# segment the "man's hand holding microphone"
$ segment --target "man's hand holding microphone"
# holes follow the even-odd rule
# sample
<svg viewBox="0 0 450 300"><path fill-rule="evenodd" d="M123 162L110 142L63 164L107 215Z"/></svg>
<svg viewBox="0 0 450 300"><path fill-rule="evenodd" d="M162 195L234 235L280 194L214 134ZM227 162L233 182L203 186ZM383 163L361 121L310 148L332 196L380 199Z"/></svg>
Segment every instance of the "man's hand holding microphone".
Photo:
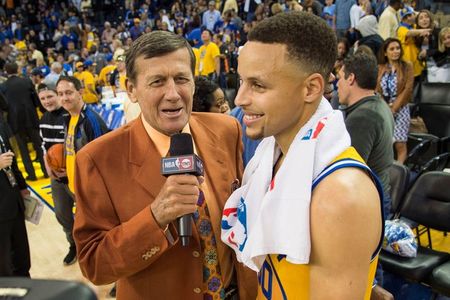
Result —
<svg viewBox="0 0 450 300"><path fill-rule="evenodd" d="M187 246L192 235L192 215L197 209L197 203L200 193L200 186L204 181L204 176L203 163L199 157L194 154L192 138L190 134L184 133L172 135L169 152L169 156L161 160L161 174L168 177L160 192L151 206L152 213L156 221L162 228L166 228L173 220L178 219L178 234L181 240L182 246Z"/></svg>

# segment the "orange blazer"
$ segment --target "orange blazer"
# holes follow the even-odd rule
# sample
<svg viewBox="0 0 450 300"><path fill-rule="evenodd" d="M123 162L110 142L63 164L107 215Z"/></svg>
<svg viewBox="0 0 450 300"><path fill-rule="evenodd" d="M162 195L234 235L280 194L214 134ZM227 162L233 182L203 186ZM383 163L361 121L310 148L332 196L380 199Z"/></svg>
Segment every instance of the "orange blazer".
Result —
<svg viewBox="0 0 450 300"><path fill-rule="evenodd" d="M117 299L203 299L203 295L199 292L203 285L201 250L198 234L193 226L193 236L188 247L182 247L178 241L175 224L170 224L169 229L177 241L171 245L151 214L150 204L154 201L166 179L160 173L160 155L144 128L141 117L132 122L91 142L76 154L76 210L74 229L78 258L83 275L94 283L100 285L117 281ZM223 206L231 192L232 182L236 179L241 180L242 172L242 149L240 124L234 118L224 115L212 113L192 113L189 123L199 156L203 159L205 167L205 177L210 194L207 202L217 246L223 282L228 286L236 269L240 299L255 299L257 283L256 273L244 267L236 261L233 251L220 241L221 219Z"/></svg>

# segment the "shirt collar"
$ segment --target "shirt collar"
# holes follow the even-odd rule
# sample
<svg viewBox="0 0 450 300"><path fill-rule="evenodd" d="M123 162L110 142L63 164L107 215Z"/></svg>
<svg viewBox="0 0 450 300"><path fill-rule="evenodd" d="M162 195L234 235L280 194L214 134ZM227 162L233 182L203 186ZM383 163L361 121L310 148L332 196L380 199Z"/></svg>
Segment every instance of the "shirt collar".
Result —
<svg viewBox="0 0 450 300"><path fill-rule="evenodd" d="M144 114L141 114L141 118L145 129L147 133L151 139L154 143L159 153L160 153L161 157L165 157L167 154L169 150L170 146L170 136L168 136L158 131L149 124L148 123L145 119L143 115ZM189 123L188 122L182 130L182 133L186 133L191 134ZM194 142L194 151L196 154L195 144Z"/></svg>

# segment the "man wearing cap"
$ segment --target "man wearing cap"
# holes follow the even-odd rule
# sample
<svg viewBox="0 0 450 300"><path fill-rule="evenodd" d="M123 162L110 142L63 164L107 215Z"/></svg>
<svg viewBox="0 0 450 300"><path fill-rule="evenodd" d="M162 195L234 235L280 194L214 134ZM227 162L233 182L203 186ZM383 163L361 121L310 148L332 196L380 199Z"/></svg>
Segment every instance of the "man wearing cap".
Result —
<svg viewBox="0 0 450 300"><path fill-rule="evenodd" d="M98 102L99 98L96 92L95 83L96 82L94 74L89 70L93 65L92 60L87 60L84 62L77 62L75 66L76 66L77 71L74 75L82 84L84 88L83 91L83 98L84 102L90 104Z"/></svg>
<svg viewBox="0 0 450 300"><path fill-rule="evenodd" d="M415 12L410 6L406 6L401 9L399 13L401 22L399 27L397 31L397 37L400 41L403 49L403 60L413 63L414 73L414 77L419 77L423 70L423 66L418 58L419 50L415 42L415 37L421 36L426 37L431 34L432 29L414 29L415 19Z"/></svg>
<svg viewBox="0 0 450 300"><path fill-rule="evenodd" d="M115 62L116 60L116 65L117 67L111 72L110 79L110 84L113 88L115 92L116 93L120 91L126 92L126 69L125 60L126 56L123 54L116 56Z"/></svg>
<svg viewBox="0 0 450 300"><path fill-rule="evenodd" d="M208 30L212 31L214 30L214 26L218 20L219 21L221 19L221 15L219 11L215 9L215 1L209 1L208 6L208 10L203 13L202 21L202 25L206 27Z"/></svg>
<svg viewBox="0 0 450 300"><path fill-rule="evenodd" d="M36 88L43 81L45 77L42 71L38 68L34 68L31 72L31 79Z"/></svg>
<svg viewBox="0 0 450 300"><path fill-rule="evenodd" d="M138 18L134 18L133 23L134 21L134 25L130 28L129 32L132 39L135 40L141 35L143 31L141 27L140 26L140 19Z"/></svg>
<svg viewBox="0 0 450 300"><path fill-rule="evenodd" d="M47 171L51 179L51 188L55 211L55 215L57 220L62 227L70 246L69 251L63 260L63 265L70 265L76 262L76 252L75 243L72 236L73 224L73 212L74 198L69 189L67 175L65 170L58 171L52 170L45 159L45 164ZM64 144L65 140L64 123L64 116L68 113L62 106L61 100L54 89L50 89L46 84L39 84L37 89L39 98L43 107L47 110L42 117L40 121L40 134L43 140L42 147L44 151L44 158L46 158L47 152L53 145L60 144Z"/></svg>

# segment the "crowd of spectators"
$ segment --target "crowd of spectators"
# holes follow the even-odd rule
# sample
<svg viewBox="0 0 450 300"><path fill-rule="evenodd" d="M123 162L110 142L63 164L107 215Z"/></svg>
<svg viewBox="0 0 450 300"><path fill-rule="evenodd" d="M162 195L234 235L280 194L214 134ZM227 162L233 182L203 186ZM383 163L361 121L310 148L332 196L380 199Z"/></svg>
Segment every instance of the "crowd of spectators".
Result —
<svg viewBox="0 0 450 300"><path fill-rule="evenodd" d="M400 4L389 5L389 0L306 0L302 1L248 0L221 0L161 1L153 0L139 1L121 0L99 1L93 0L79 1L54 1L50 0L26 1L3 1L4 5L0 9L0 70L8 62L16 62L22 76L40 76L51 86L61 74L86 73L80 78L89 77L87 81L93 85L91 91L93 95L87 102L91 103L99 101L102 86L111 85L107 76L115 67L116 58L122 54L137 37L144 33L156 30L167 30L186 37L198 50L205 43L202 33L204 29L209 30L211 43L215 47L208 47L207 53L221 54L213 64L213 71L208 74L201 70L197 74L208 76L217 80L222 88L228 88L227 74L236 72L239 47L245 44L248 31L261 20L283 11L304 10L323 17L330 26L334 28L338 37L346 39L349 45L368 44L374 51L378 51L383 39L396 36L396 27L402 22L399 10L403 6L420 11L416 22L410 25L415 27L415 46L421 49L419 57L420 61L426 61L426 57L437 53L439 29L430 11L421 11L426 8L435 10L440 7L433 2L422 0L392 1ZM200 50L196 59L201 60L205 55ZM109 72L100 73L106 65ZM428 23L424 24L423 18L428 18ZM92 73L93 79L87 73ZM202 63L199 67L206 67ZM35 84L40 83L35 79Z"/></svg>

